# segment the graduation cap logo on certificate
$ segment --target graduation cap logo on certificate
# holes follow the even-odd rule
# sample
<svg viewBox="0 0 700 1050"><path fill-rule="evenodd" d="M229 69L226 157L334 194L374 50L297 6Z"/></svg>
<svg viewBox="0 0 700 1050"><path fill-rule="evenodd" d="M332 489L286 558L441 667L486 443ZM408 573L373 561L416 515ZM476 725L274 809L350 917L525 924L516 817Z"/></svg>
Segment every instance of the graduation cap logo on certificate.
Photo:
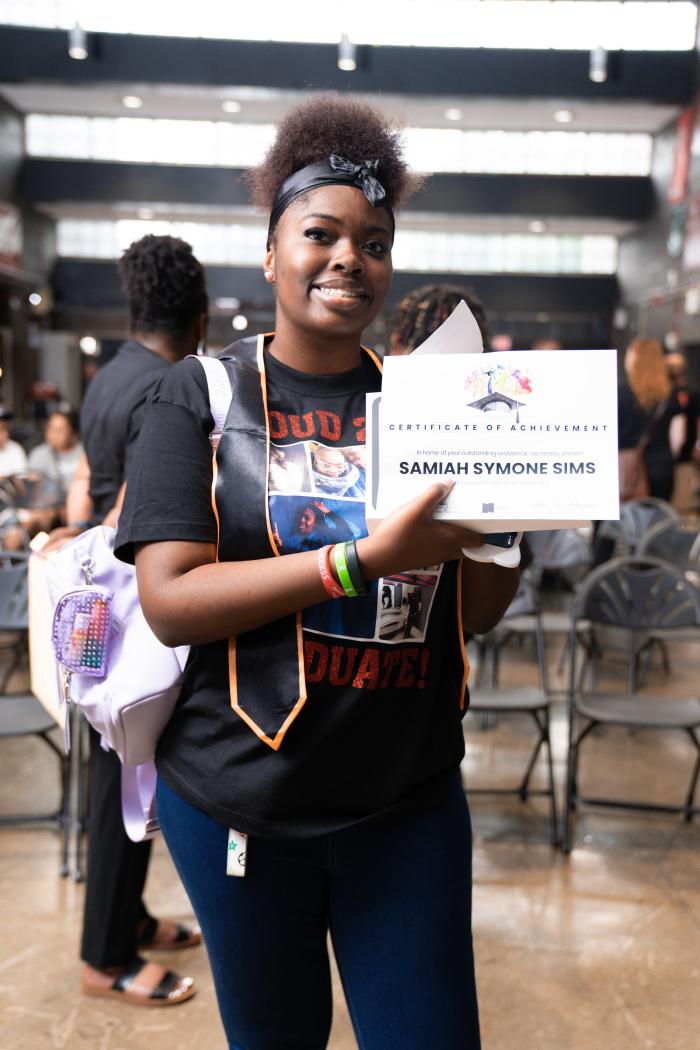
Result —
<svg viewBox="0 0 700 1050"><path fill-rule="evenodd" d="M471 372L467 377L464 384L468 395L475 399L467 403L468 407L485 412L495 411L516 412L516 421L519 420L518 410L527 404L527 398L533 391L531 379L528 372L498 364L491 367L483 366Z"/></svg>

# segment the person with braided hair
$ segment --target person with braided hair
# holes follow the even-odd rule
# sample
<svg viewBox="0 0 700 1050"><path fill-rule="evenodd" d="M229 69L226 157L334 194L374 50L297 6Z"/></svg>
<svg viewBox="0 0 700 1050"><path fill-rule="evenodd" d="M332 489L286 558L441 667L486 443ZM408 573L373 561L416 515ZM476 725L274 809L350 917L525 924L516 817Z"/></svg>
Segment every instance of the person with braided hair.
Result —
<svg viewBox="0 0 700 1050"><path fill-rule="evenodd" d="M331 485L311 500L300 469L298 492L285 485L269 492L271 451L288 448L329 480L345 464L363 463L367 393L381 389L380 361L360 340L385 301L391 280L395 214L412 188L398 134L372 106L352 99L320 94L285 115L269 153L250 177L254 201L271 215L262 272L276 293L275 332L238 341L220 355L233 395L213 465L208 438L212 424L205 377L194 360L170 368L146 413L117 535L117 556L135 561L143 611L164 644L192 646L182 694L156 751L158 819L203 931L230 1050L319 1050L327 1046L333 1009L327 939L330 933L358 1043L365 1050L479 1050L480 1040L471 933L471 840L467 805L460 778L467 672L462 630L485 631L498 621L517 588L517 570L462 559L463 549L481 544L476 533L432 518L450 488L437 483L367 534L363 496L358 486ZM281 547L286 526L314 501L353 529L332 539L305 524L308 545ZM387 583L396 594L418 590L409 638L383 629L381 600Z"/></svg>
<svg viewBox="0 0 700 1050"><path fill-rule="evenodd" d="M484 351L488 352L491 347L491 338L485 311L479 299L471 289L453 285L423 285L404 296L395 309L390 322L390 336L389 355L409 355L440 327L463 299L474 317L481 333Z"/></svg>
<svg viewBox="0 0 700 1050"><path fill-rule="evenodd" d="M91 382L81 412L81 428L89 469L89 494L93 510L93 522L114 522L119 514L147 401L171 365L194 352L206 337L208 302L204 270L187 243L175 237L147 235L131 245L118 262L129 306L132 336ZM99 735L90 727L90 800L87 874L81 954L85 964L81 977L82 993L149 1006L174 1005L192 997L193 981L139 955L139 949L177 950L201 943L200 931L148 915L142 897L152 842L132 843L123 828L121 800L121 764L115 752L102 750Z"/></svg>

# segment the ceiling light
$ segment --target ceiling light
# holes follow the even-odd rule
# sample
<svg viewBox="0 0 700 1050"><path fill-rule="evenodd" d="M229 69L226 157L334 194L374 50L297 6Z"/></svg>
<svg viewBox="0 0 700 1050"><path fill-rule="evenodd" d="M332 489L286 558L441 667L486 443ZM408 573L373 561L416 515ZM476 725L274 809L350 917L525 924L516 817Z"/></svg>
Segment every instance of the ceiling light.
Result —
<svg viewBox="0 0 700 1050"><path fill-rule="evenodd" d="M137 109L143 107L143 100L139 96L131 95L127 95L122 98L122 105L129 109Z"/></svg>
<svg viewBox="0 0 700 1050"><path fill-rule="evenodd" d="M39 306L42 302L42 297L40 293L34 292L29 295L28 298L29 303L33 306Z"/></svg>
<svg viewBox="0 0 700 1050"><path fill-rule="evenodd" d="M589 78L592 82L599 83L603 83L607 80L608 74L608 54L605 48L597 47L590 51L589 68Z"/></svg>
<svg viewBox="0 0 700 1050"><path fill-rule="evenodd" d="M87 38L85 30L77 23L68 30L68 53L71 58L77 60L83 60L88 57Z"/></svg>
<svg viewBox="0 0 700 1050"><path fill-rule="evenodd" d="M337 64L339 69L345 71L355 71L357 67L357 49L355 44L351 42L348 35L344 33L341 37L338 47L338 55Z"/></svg>
<svg viewBox="0 0 700 1050"><path fill-rule="evenodd" d="M233 297L217 297L214 302L215 308L222 310L226 310L237 311L241 305L240 299Z"/></svg>
<svg viewBox="0 0 700 1050"><path fill-rule="evenodd" d="M79 343L80 348L83 353L89 356L97 356L99 352L99 345L97 339L91 336L84 336L80 338Z"/></svg>
<svg viewBox="0 0 700 1050"><path fill-rule="evenodd" d="M571 123L574 119L574 114L572 110L566 109L560 109L555 111L553 115L554 119L557 123L566 124Z"/></svg>
<svg viewBox="0 0 700 1050"><path fill-rule="evenodd" d="M240 112L242 108L241 103L234 99L227 99L221 102L221 107L223 111L230 114L234 114Z"/></svg>
<svg viewBox="0 0 700 1050"><path fill-rule="evenodd" d="M544 232L546 228L545 222L541 220L534 220L528 223L528 228L530 232L536 234L540 234Z"/></svg>
<svg viewBox="0 0 700 1050"><path fill-rule="evenodd" d="M248 320L246 316L242 314L236 314L232 320L232 327L237 331L241 331L245 330L248 326Z"/></svg>
<svg viewBox="0 0 700 1050"><path fill-rule="evenodd" d="M154 218L155 214L154 210L150 208L146 207L142 207L137 209L137 215L138 219L143 220L151 220Z"/></svg>
<svg viewBox="0 0 700 1050"><path fill-rule="evenodd" d="M454 107L450 107L444 110L444 117L448 120L454 121L458 121L462 119L463 115L463 111L461 109Z"/></svg>

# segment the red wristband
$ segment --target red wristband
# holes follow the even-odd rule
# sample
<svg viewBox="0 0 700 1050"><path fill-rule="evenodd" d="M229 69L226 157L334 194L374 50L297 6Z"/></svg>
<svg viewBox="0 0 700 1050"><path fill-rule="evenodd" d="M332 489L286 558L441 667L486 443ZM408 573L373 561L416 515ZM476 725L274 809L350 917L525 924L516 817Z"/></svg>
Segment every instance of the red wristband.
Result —
<svg viewBox="0 0 700 1050"><path fill-rule="evenodd" d="M336 582L332 575L329 564L329 556L333 546L329 546L319 549L317 561L322 582L330 598L337 598L345 596L345 592L341 585Z"/></svg>

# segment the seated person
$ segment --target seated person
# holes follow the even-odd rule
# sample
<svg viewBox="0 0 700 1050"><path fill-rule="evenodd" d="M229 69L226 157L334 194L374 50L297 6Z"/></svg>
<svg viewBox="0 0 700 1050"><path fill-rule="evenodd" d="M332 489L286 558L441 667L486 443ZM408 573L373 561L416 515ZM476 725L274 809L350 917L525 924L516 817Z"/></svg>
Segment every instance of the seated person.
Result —
<svg viewBox="0 0 700 1050"><path fill-rule="evenodd" d="M7 417L0 417L0 478L27 473L27 456L21 445L11 439Z"/></svg>
<svg viewBox="0 0 700 1050"><path fill-rule="evenodd" d="M39 475L53 484L57 495L57 502L64 503L83 453L83 448L80 442L78 414L70 410L56 410L50 416L45 427L45 441L30 452L28 463L29 472Z"/></svg>

